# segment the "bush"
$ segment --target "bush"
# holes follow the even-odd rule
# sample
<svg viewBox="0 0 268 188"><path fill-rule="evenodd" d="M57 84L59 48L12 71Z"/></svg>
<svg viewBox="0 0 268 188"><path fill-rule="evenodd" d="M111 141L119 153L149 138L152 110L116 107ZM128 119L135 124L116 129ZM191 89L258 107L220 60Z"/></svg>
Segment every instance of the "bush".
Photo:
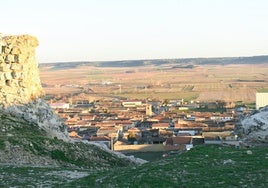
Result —
<svg viewBox="0 0 268 188"><path fill-rule="evenodd" d="M64 152L59 150L55 150L51 151L51 158L56 160L66 162L70 162L70 159L66 156Z"/></svg>
<svg viewBox="0 0 268 188"><path fill-rule="evenodd" d="M5 149L5 145L4 140L0 140L0 150L4 150Z"/></svg>

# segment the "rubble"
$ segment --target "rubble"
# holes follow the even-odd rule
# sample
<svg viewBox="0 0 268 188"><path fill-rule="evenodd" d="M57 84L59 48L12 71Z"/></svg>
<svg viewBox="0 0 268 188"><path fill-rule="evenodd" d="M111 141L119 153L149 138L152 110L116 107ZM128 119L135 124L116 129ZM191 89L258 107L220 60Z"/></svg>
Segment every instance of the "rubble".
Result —
<svg viewBox="0 0 268 188"><path fill-rule="evenodd" d="M268 143L268 106L267 106L263 108L262 109L253 111L253 112L241 119L240 126L239 124L236 131L240 136L244 142L251 144L255 144Z"/></svg>

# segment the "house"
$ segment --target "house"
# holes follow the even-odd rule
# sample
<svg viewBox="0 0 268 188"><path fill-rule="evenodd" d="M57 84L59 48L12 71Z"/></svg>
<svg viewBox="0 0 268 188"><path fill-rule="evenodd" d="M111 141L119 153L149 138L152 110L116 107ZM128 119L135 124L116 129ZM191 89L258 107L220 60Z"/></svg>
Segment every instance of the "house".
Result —
<svg viewBox="0 0 268 188"><path fill-rule="evenodd" d="M108 136L112 138L115 138L117 140L119 136L119 130L117 128L113 127L102 127L98 129L97 134L98 138L100 136Z"/></svg>
<svg viewBox="0 0 268 188"><path fill-rule="evenodd" d="M195 121L201 122L206 120L206 118L202 116L196 116L195 119Z"/></svg>
<svg viewBox="0 0 268 188"><path fill-rule="evenodd" d="M142 105L142 101L136 100L126 100L128 101L123 101L122 104L123 107L128 108L134 108L138 106L141 106Z"/></svg>
<svg viewBox="0 0 268 188"><path fill-rule="evenodd" d="M88 137L95 136L97 135L98 127L88 126L86 127L80 127L78 132L78 136L79 135L84 138L84 137Z"/></svg>
<svg viewBox="0 0 268 188"><path fill-rule="evenodd" d="M69 109L70 107L69 103L53 103L49 104L52 109Z"/></svg>
<svg viewBox="0 0 268 188"><path fill-rule="evenodd" d="M177 136L194 136L195 135L195 131L193 130L179 130L177 134Z"/></svg>
<svg viewBox="0 0 268 188"><path fill-rule="evenodd" d="M224 122L233 120L232 114L229 114L225 113L223 114L216 114L210 117L211 120L220 122Z"/></svg>
<svg viewBox="0 0 268 188"><path fill-rule="evenodd" d="M170 123L171 121L172 120L168 117L163 116L165 115L160 114L158 115L153 117L153 118L158 120L160 124L161 123Z"/></svg>
<svg viewBox="0 0 268 188"><path fill-rule="evenodd" d="M163 143L165 151L166 150L190 150L193 146L192 141L192 137L190 136L179 136L175 137L172 137L166 138L165 142Z"/></svg>
<svg viewBox="0 0 268 188"><path fill-rule="evenodd" d="M180 135L185 134L187 134L193 136L200 135L200 137L203 133L203 128L197 127L193 127L189 128L185 127L186 128L178 128L174 129L174 134Z"/></svg>
<svg viewBox="0 0 268 188"><path fill-rule="evenodd" d="M100 120L102 121L98 122L97 122L95 126L100 127L114 127L115 125L113 122L109 121Z"/></svg>
<svg viewBox="0 0 268 188"><path fill-rule="evenodd" d="M88 137L84 139L87 140L90 142L102 144L106 145L109 149L112 149L111 144L111 138L107 136L99 136L95 137Z"/></svg>
<svg viewBox="0 0 268 188"><path fill-rule="evenodd" d="M76 131L71 131L69 134L70 137L73 138L77 139L81 139L82 137L78 135Z"/></svg>
<svg viewBox="0 0 268 188"><path fill-rule="evenodd" d="M217 109L218 107L217 103L215 102L210 102L212 103L208 103L207 106L208 109Z"/></svg>
<svg viewBox="0 0 268 188"><path fill-rule="evenodd" d="M168 129L169 127L169 123L153 123L152 125L152 129Z"/></svg>
<svg viewBox="0 0 268 188"><path fill-rule="evenodd" d="M238 137L237 135L232 132L231 134L225 137L225 140L228 141L237 141Z"/></svg>
<svg viewBox="0 0 268 188"><path fill-rule="evenodd" d="M128 131L128 134L132 133L136 136L140 136L138 137L142 136L142 133L140 129L135 127L131 127L133 128L128 129L127 133Z"/></svg>
<svg viewBox="0 0 268 188"><path fill-rule="evenodd" d="M71 118L64 122L68 125L76 125L79 119L80 118L75 117L73 118Z"/></svg>
<svg viewBox="0 0 268 188"><path fill-rule="evenodd" d="M81 114L79 115L82 121L83 120L91 120L91 121L95 120L96 115L88 114Z"/></svg>
<svg viewBox="0 0 268 188"><path fill-rule="evenodd" d="M191 128L203 128L208 127L206 124L202 123L197 123L191 122L193 123L183 124L174 124L174 129L178 129Z"/></svg>
<svg viewBox="0 0 268 188"><path fill-rule="evenodd" d="M234 120L226 122L224 122L225 131L226 130L234 130L235 129L236 121Z"/></svg>
<svg viewBox="0 0 268 188"><path fill-rule="evenodd" d="M148 143L153 144L163 144L165 142L166 138L160 137L152 137L148 138Z"/></svg>
<svg viewBox="0 0 268 188"><path fill-rule="evenodd" d="M191 121L195 121L196 120L195 115L187 115L186 118L186 120Z"/></svg>
<svg viewBox="0 0 268 188"><path fill-rule="evenodd" d="M89 122L85 120L78 120L76 124L76 125L81 127L84 126L89 126Z"/></svg>
<svg viewBox="0 0 268 188"><path fill-rule="evenodd" d="M130 128L135 126L134 123L129 120L120 120L116 119L112 121L115 126L118 126L122 127L122 132L123 130L126 131Z"/></svg>

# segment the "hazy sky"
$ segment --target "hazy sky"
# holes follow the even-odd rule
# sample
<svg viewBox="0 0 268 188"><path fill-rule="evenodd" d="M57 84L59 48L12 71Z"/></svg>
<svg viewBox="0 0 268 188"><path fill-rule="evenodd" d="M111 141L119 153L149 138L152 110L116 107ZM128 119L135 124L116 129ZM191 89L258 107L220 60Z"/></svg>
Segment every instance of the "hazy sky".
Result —
<svg viewBox="0 0 268 188"><path fill-rule="evenodd" d="M93 61L139 59L179 58L196 57L250 56L268 54L268 0L6 0L0 3L0 32L4 34L28 34L36 36L39 40L37 51L39 62L77 61L82 60Z"/></svg>

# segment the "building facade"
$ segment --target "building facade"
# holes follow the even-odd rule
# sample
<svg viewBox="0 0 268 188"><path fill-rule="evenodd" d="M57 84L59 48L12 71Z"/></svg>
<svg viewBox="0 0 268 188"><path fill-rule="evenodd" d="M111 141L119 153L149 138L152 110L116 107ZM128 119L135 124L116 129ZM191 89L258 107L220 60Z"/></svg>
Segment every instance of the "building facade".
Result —
<svg viewBox="0 0 268 188"><path fill-rule="evenodd" d="M256 93L256 108L257 110L267 105L268 105L268 93Z"/></svg>

